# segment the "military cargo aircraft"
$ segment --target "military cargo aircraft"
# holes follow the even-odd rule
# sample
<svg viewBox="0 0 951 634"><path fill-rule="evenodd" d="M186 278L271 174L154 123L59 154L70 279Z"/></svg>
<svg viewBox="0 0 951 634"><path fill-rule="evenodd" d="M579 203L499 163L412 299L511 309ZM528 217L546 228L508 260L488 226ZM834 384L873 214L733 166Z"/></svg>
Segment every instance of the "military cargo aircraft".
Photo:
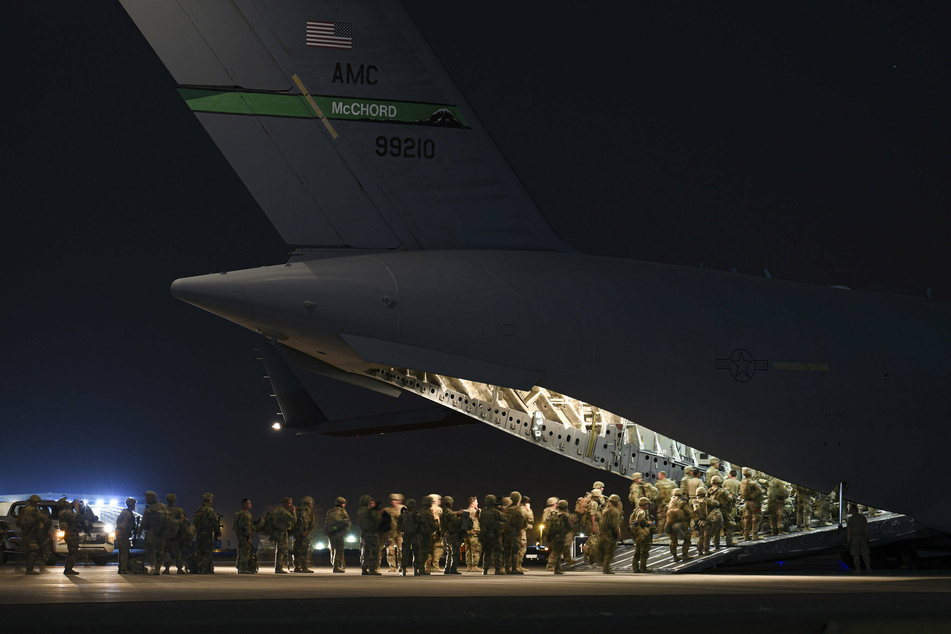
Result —
<svg viewBox="0 0 951 634"><path fill-rule="evenodd" d="M675 477L708 452L823 492L846 481L848 499L912 516L931 528L951 532L951 507L944 491L887 480L868 458L888 454L898 433L910 433L938 447L951 444L951 308L923 294L882 288L860 291L578 253L556 235L400 4L391 0L296 2L256 0L120 0L174 78L184 104L193 111L294 253L285 264L178 279L171 285L175 296L263 335L261 351L287 426L314 433L363 433L479 421L584 463L624 475L665 469ZM393 401L391 416L329 416L325 397L340 399L350 389L368 390L367 399L413 394ZM312 387L314 376L342 382L341 390ZM918 464L919 476L931 482L937 474Z"/></svg>

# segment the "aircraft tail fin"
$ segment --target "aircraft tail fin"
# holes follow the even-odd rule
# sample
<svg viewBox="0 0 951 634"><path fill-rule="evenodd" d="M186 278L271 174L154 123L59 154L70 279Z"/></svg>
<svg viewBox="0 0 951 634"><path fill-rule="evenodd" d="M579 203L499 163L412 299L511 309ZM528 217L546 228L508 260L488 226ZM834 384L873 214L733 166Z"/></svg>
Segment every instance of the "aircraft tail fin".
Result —
<svg viewBox="0 0 951 634"><path fill-rule="evenodd" d="M395 0L119 0L178 83L180 93L288 244L323 249L508 249L562 251L571 250L555 234L401 5Z"/></svg>

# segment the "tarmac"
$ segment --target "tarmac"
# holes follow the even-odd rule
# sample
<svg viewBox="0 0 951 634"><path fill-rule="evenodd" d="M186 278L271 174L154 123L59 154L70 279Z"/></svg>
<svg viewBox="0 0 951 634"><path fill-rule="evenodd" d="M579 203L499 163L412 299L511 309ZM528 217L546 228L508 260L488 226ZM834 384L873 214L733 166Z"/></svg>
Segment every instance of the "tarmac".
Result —
<svg viewBox="0 0 951 634"><path fill-rule="evenodd" d="M384 572L382 576L362 576L358 568L337 575L322 567L314 574L276 574L270 569L255 575L237 575L233 567L218 562L215 575L117 575L117 566L76 566L81 575L66 577L62 565L47 567L37 576L24 576L22 563L0 566L0 611L4 625L26 624L43 627L69 622L71 630L103 631L134 630L243 631L274 626L325 626L351 628L399 623L459 631L559 631L603 625L623 627L670 626L695 630L717 623L742 629L768 626L770 634L788 632L951 631L951 571L903 571L858 575L837 569L811 570L720 572L685 575L579 572L556 576L536 567L524 575L438 574L415 578Z"/></svg>

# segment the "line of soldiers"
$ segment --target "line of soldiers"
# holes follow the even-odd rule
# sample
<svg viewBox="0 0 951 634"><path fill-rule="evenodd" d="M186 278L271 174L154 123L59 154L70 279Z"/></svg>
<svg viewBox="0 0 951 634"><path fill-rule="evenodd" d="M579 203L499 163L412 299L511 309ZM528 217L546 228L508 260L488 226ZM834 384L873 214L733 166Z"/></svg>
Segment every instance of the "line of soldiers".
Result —
<svg viewBox="0 0 951 634"><path fill-rule="evenodd" d="M16 522L26 554L25 571L26 575L39 574L35 567L37 558L42 549L47 546L47 541L51 539L50 532L52 525L52 519L45 509L39 508L40 496L33 494L28 500L27 505L17 517ZM67 548L64 575L79 575L73 568L79 551L80 536L83 531L91 537L90 530L95 522L99 519L82 500L74 499L71 503L64 497L58 500L57 518L60 531L64 533L63 538Z"/></svg>

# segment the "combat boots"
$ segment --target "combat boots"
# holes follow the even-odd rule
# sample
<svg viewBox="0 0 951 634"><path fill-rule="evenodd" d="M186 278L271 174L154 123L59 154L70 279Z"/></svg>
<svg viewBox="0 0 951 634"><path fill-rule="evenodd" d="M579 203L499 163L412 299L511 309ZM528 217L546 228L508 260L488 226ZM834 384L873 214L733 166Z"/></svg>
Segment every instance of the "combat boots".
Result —
<svg viewBox="0 0 951 634"><path fill-rule="evenodd" d="M275 574L286 574L288 573L284 570L283 566L276 566L275 569Z"/></svg>
<svg viewBox="0 0 951 634"><path fill-rule="evenodd" d="M687 554L689 549L690 545L689 543L684 543L682 549L682 558L684 561L688 560L693 559L693 556L690 556Z"/></svg>

